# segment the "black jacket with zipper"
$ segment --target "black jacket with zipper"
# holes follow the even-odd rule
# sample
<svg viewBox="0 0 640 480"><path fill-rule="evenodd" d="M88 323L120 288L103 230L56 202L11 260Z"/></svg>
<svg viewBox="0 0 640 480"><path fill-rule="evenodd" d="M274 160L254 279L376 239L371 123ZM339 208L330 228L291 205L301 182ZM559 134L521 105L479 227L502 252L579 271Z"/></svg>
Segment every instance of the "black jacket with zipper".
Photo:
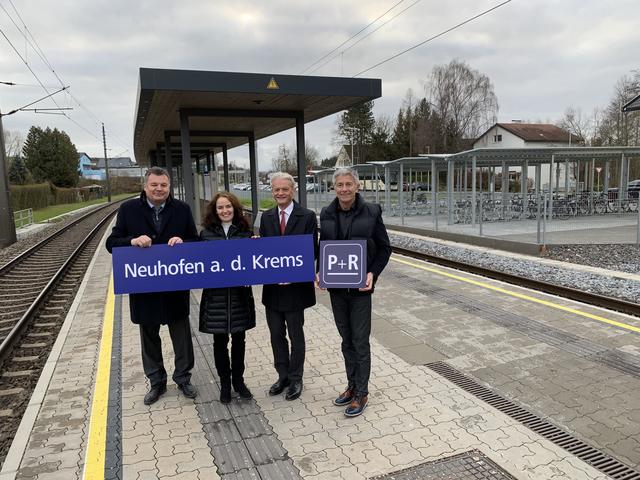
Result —
<svg viewBox="0 0 640 480"><path fill-rule="evenodd" d="M199 328L200 332L216 334L225 333L229 334L242 332L255 327L255 305L251 287L242 287L216 288L203 289L200 305ZM221 225L214 225L211 229L207 228L203 229L200 235L201 240L210 241L233 239L250 238L252 234L250 231L242 231L232 223L226 236Z"/></svg>

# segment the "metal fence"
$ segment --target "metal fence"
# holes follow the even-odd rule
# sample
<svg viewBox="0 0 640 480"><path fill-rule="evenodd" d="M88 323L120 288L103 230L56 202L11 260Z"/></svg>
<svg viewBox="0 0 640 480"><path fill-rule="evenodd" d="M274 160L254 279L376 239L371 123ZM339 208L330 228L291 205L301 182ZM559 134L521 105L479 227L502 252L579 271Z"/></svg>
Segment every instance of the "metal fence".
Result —
<svg viewBox="0 0 640 480"><path fill-rule="evenodd" d="M33 224L33 211L31 207L27 209L21 210L14 212L14 222L16 228L21 228Z"/></svg>

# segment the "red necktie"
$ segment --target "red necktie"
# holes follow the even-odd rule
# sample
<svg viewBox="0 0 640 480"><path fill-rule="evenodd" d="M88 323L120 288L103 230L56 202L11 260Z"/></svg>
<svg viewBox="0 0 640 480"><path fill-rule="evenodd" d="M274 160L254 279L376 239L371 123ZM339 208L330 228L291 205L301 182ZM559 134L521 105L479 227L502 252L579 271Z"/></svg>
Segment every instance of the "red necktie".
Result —
<svg viewBox="0 0 640 480"><path fill-rule="evenodd" d="M285 212L286 211L282 210L280 211L281 215L280 224L280 231L281 235L284 235L286 226L286 221Z"/></svg>

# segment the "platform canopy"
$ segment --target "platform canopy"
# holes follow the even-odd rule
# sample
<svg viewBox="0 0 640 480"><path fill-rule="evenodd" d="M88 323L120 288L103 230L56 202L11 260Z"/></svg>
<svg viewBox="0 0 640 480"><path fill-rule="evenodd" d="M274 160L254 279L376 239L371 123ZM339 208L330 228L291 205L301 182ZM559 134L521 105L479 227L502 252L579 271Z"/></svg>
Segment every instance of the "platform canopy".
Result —
<svg viewBox="0 0 640 480"><path fill-rule="evenodd" d="M627 103L622 107L622 112L636 111L640 110L640 94L639 94Z"/></svg>
<svg viewBox="0 0 640 480"><path fill-rule="evenodd" d="M231 148L247 143L248 133L252 132L256 140L261 139L296 126L296 114L302 114L304 123L319 119L381 96L381 79L323 77L252 73L245 73L141 68L137 101L134 137L134 152L138 164L148 165L150 153L158 150L165 141L165 134L169 134L172 142L180 142L180 112L184 112L189 118L189 128L194 144L193 153L205 151L210 144L214 148L223 144Z"/></svg>
<svg viewBox="0 0 640 480"><path fill-rule="evenodd" d="M252 214L256 217L258 210L257 185L258 170L255 141L295 127L300 203L306 207L306 196L300 192L306 192L305 178L306 172L304 124L341 111L381 96L381 79L321 77L252 73L242 73L141 68L140 73L134 132L134 154L139 165L158 165L166 167L173 176L173 167L179 165L180 180L184 188L184 198L198 217L198 193L194 186L192 171L192 160L206 157L209 162L213 152L222 151L225 189L229 191L229 176L227 150L248 143L251 180Z"/></svg>

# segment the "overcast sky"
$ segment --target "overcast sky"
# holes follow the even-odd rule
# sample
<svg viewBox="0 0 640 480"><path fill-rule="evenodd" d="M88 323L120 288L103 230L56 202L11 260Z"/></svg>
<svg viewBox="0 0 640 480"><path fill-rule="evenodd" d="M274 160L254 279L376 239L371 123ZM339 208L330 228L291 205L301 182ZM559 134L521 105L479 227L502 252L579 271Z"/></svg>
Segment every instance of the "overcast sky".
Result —
<svg viewBox="0 0 640 480"><path fill-rule="evenodd" d="M87 2L70 1L0 0L0 28L49 91L61 87L57 79L26 41L9 16L23 29L15 9L55 70L84 108L62 92L54 97L59 105L75 108L68 114L76 123L62 116L20 112L2 119L5 130L20 131L25 138L31 125L56 127L67 131L78 150L93 156L103 156L100 122L105 122L110 156L133 156L132 140L139 67L297 74L398 3L394 9L358 37L354 41L388 21L383 27L311 74L350 77L391 56L496 5L503 0L353 0L295 1L189 0L181 2L116 0ZM500 105L499 121L518 119L534 121L557 121L570 104L589 114L594 107L607 105L617 79L640 67L639 49L640 43L640 2L636 0L513 0L489 14L362 75L382 79L383 96L375 104L374 114L395 116L409 87L416 96L424 96L424 85L433 67L458 57L491 78ZM7 40L0 35L0 81L24 84L31 86L0 86L0 107L3 113L47 95ZM333 116L307 125L307 142L316 147L324 158L338 151L333 139L337 116ZM269 167L280 143L294 144L293 130L257 142L261 169ZM231 152L231 158L243 163L248 154L245 146ZM39 107L55 107L51 101L43 101Z"/></svg>

